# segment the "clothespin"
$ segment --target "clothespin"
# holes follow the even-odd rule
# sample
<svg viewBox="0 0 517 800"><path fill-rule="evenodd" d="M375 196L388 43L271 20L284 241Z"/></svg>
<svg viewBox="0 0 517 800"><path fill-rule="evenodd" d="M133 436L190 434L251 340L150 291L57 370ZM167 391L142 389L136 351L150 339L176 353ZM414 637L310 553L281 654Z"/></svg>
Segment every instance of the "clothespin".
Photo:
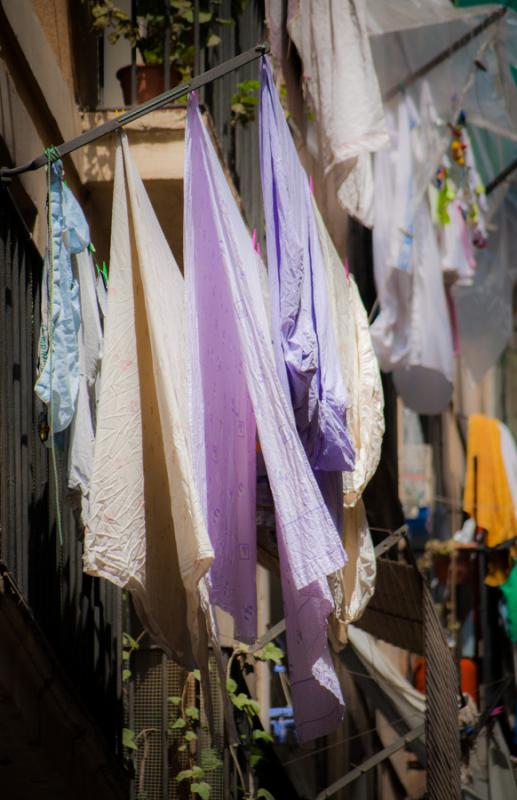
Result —
<svg viewBox="0 0 517 800"><path fill-rule="evenodd" d="M309 182L310 192L312 196L314 194L314 190L312 174L309 177Z"/></svg>
<svg viewBox="0 0 517 800"><path fill-rule="evenodd" d="M257 242L256 249L257 254L258 252L259 257L263 256L262 255L261 247L260 242Z"/></svg>
<svg viewBox="0 0 517 800"><path fill-rule="evenodd" d="M348 257L346 257L344 263L344 267L347 279L348 281L350 277L350 273Z"/></svg>
<svg viewBox="0 0 517 800"><path fill-rule="evenodd" d="M254 249L256 249L257 237L257 233L256 228L253 229L252 238L252 244Z"/></svg>

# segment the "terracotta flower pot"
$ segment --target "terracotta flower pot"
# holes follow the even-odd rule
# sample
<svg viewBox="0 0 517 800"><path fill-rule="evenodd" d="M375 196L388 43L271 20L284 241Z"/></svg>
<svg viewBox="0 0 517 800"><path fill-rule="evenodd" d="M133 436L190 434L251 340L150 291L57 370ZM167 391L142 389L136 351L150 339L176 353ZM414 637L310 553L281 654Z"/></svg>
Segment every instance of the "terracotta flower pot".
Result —
<svg viewBox="0 0 517 800"><path fill-rule="evenodd" d="M163 64L154 64L150 65L136 65L136 95L135 102L139 104L151 99L164 92L164 68ZM125 105L130 105L132 101L131 92L131 75L132 67L129 65L118 70L116 75L121 85ZM177 86L181 81L181 74L179 70L174 67L170 67L170 88Z"/></svg>

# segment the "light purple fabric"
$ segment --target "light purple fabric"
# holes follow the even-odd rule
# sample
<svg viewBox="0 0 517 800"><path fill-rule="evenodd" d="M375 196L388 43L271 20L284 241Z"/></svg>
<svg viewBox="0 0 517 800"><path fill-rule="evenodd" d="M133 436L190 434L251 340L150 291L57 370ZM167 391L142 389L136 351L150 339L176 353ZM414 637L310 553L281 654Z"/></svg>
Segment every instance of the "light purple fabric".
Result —
<svg viewBox="0 0 517 800"><path fill-rule="evenodd" d="M328 302L325 267L307 177L298 157L273 80L269 62L263 58L261 72L260 132L262 182L266 224L267 249L273 337L278 371L287 394L292 402L299 434L313 469L327 471L351 471L354 466L354 448L346 426L347 391L339 367L339 361Z"/></svg>
<svg viewBox="0 0 517 800"><path fill-rule="evenodd" d="M190 404L194 471L215 556L210 572L211 600L234 617L236 639L252 643L257 637L256 579L256 424L246 385L234 310L225 275L217 222L210 208L206 180L190 177L188 159L185 186L185 234L184 249L190 372ZM200 141L189 141L191 159L199 159Z"/></svg>
<svg viewBox="0 0 517 800"><path fill-rule="evenodd" d="M346 557L339 537L320 493L297 433L293 413L278 379L259 274L260 262L200 116L196 99L189 101L186 150L185 268L189 281L206 282L209 287L218 284L219 301L209 309L220 334L233 308L233 321L228 327L236 326L244 375L252 406L275 505L287 626L290 672L297 732L302 741L328 733L336 727L342 717L344 702L328 649L326 627L332 604L326 576L345 563ZM234 488L225 470L221 470L227 493ZM204 395L205 412L211 395ZM228 406L220 413L233 414ZM219 380L224 380L224 373L218 373Z"/></svg>

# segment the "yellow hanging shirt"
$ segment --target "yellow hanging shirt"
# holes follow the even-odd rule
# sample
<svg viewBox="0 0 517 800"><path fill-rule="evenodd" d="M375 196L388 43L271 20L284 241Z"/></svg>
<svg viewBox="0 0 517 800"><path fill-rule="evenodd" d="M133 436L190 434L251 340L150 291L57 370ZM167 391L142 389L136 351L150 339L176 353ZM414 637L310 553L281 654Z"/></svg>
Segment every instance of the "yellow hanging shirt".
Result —
<svg viewBox="0 0 517 800"><path fill-rule="evenodd" d="M475 519L478 526L486 530L486 544L490 547L494 547L517 536L517 522L511 493L508 481L501 448L500 428L496 419L480 415L471 415L469 418L466 477L463 505L464 511ZM497 585L505 580L505 574L499 568L489 569L488 584ZM477 499L474 489L475 474L474 457L477 457Z"/></svg>

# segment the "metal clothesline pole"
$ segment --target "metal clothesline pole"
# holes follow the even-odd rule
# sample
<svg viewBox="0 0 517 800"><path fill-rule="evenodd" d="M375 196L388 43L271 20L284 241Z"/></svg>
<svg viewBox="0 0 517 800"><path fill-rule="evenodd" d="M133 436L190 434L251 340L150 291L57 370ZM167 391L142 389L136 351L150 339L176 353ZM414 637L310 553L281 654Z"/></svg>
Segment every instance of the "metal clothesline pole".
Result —
<svg viewBox="0 0 517 800"><path fill-rule="evenodd" d="M468 45L471 41L482 33L493 24L501 19L507 13L507 8L503 7L485 18L485 19L472 29L438 54L425 64L389 90L383 96L383 101L387 102L406 90L410 86L419 80L447 60L458 51Z"/></svg>
<svg viewBox="0 0 517 800"><path fill-rule="evenodd" d="M91 129L69 141L61 144L55 148L51 157L52 161L69 154L82 147L119 130L129 123L156 110L217 79L236 70L268 53L270 49L268 43L262 43L247 51L201 74L194 77L189 81L161 94L154 98L96 127ZM0 181L9 179L14 176L30 171L36 170L46 165L49 161L47 154L43 153L26 164L10 168L4 167L0 169Z"/></svg>

